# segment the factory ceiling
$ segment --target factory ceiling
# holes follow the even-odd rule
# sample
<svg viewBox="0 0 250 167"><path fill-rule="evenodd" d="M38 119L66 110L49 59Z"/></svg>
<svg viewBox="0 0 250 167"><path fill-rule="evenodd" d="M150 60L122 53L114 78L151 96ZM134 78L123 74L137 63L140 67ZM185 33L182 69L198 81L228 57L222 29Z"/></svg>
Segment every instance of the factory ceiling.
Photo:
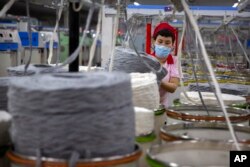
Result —
<svg viewBox="0 0 250 167"><path fill-rule="evenodd" d="M30 5L30 13L31 17L35 18L42 22L45 25L50 26L54 26L56 15L56 13L55 6L52 5L61 1L59 0L28 0L31 2ZM189 5L198 6L231 6L236 2L239 0L218 0L214 1L208 0L187 0L189 4ZM26 16L25 0L17 0L8 12L8 14L20 16ZM128 0L129 4L133 4L133 2L138 2L139 4L146 5L170 5L172 1L168 0ZM87 5L86 4L80 14L80 20L83 25L85 21L87 16L89 6ZM7 0L1 0L0 3L0 9L9 1ZM97 17L93 17L92 23L94 26L97 22ZM117 1L115 0L106 0L106 2L114 3ZM66 25L64 24L65 20L61 19L61 26ZM64 16L68 13L63 13ZM97 15L97 13L93 15ZM96 0L99 1L101 0Z"/></svg>
<svg viewBox="0 0 250 167"><path fill-rule="evenodd" d="M48 26L54 26L56 19L56 11L55 6L51 5L54 2L60 2L60 0L30 0L30 16L39 20L43 25ZM27 16L26 11L25 0L17 0L14 4L10 9L7 14L11 15L20 16ZM88 7L86 6L84 6L80 13L80 22L83 23L83 27L84 26L86 18L87 18L88 11ZM2 7L10 0L0 0L0 9L2 9ZM93 17L92 21L92 25L96 25L97 21L97 17ZM61 19L60 24L62 26L66 25L64 24L65 20L63 19ZM63 14L62 18L68 13L63 12L62 14ZM93 15L97 15L97 11L96 13Z"/></svg>
<svg viewBox="0 0 250 167"><path fill-rule="evenodd" d="M200 6L231 6L235 3L239 1L237 0L218 0L214 1L208 0L187 0L187 1L189 5ZM171 1L169 0L133 0L130 2L135 1L143 5L167 5L171 4Z"/></svg>

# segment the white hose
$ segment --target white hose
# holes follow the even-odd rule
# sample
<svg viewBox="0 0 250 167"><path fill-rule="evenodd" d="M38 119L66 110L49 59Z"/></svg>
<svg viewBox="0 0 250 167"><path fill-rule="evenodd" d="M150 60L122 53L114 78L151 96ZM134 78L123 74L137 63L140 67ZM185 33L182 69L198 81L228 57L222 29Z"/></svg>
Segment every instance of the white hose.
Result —
<svg viewBox="0 0 250 167"><path fill-rule="evenodd" d="M78 46L72 54L63 62L59 65L52 68L51 67L43 70L39 71L41 73L43 72L56 70L61 68L68 64L69 64L75 60L78 56L79 52L81 51L81 47L83 46L84 41L86 37L86 33L89 28L92 16L95 8L95 4L93 2L93 4L89 10L86 23L84 30L82 34L83 34L79 44Z"/></svg>
<svg viewBox="0 0 250 167"><path fill-rule="evenodd" d="M89 10L89 11L86 24L82 37L78 46L76 50L64 61L62 65L59 66L65 66L63 65L69 64L75 60L79 53L86 37L86 33L89 28L91 20L94 10L94 4Z"/></svg>
<svg viewBox="0 0 250 167"><path fill-rule="evenodd" d="M211 76L211 78L214 84L216 93L218 97L219 103L225 116L228 127L233 140L235 144L237 150L240 150L239 144L238 142L233 128L228 115L224 102L222 98L222 94L218 83L214 74L212 66L207 53L200 33L199 28L189 8L189 7L185 1L186 0L181 0L184 10L189 19L192 26L193 26L194 30L197 34L198 39L200 44L202 54L205 62L208 68L208 70Z"/></svg>
<svg viewBox="0 0 250 167"><path fill-rule="evenodd" d="M53 33L50 39L49 46L49 52L48 63L51 64L51 62L53 55L53 41L55 37L57 34L57 32L59 24L63 9L64 0L61 0L60 5L60 7L58 13L58 18L57 16L58 20L56 21L56 25L55 25ZM58 38L60 38L59 36Z"/></svg>
<svg viewBox="0 0 250 167"><path fill-rule="evenodd" d="M31 29L30 16L30 10L29 1L27 0L25 2L26 6L26 10L28 21L28 31L29 47L29 56L27 62L25 62L25 66L24 70L26 74L28 68L31 61L32 53L32 33Z"/></svg>
<svg viewBox="0 0 250 167"><path fill-rule="evenodd" d="M9 2L5 4L5 5L0 12L0 18L5 17L6 12L8 11L15 2L17 0L9 0Z"/></svg>
<svg viewBox="0 0 250 167"><path fill-rule="evenodd" d="M249 57L248 57L246 52L240 40L239 39L237 34L231 26L231 29L233 33L237 40L237 41L239 44L244 54L244 55L250 65L250 61Z"/></svg>
<svg viewBox="0 0 250 167"><path fill-rule="evenodd" d="M82 2L84 1L81 1L77 9L76 4L77 3L73 3L73 9L75 12L79 12L82 8L84 3Z"/></svg>
<svg viewBox="0 0 250 167"><path fill-rule="evenodd" d="M113 38L112 43L111 56L109 68L110 73L111 72L113 67L114 56L114 52L116 44L116 40L118 27L119 22L120 10L120 0L117 0L117 15L116 15L113 27Z"/></svg>
<svg viewBox="0 0 250 167"><path fill-rule="evenodd" d="M77 57L80 51L86 37L86 32L89 28L91 20L94 10L95 7L94 4L93 5L89 10L89 11L86 24L85 27L82 37L78 46L74 52L61 64L57 67L55 67L55 69L60 68L68 64L69 64L74 61Z"/></svg>
<svg viewBox="0 0 250 167"><path fill-rule="evenodd" d="M87 71L90 71L92 64L92 63L95 53L97 41L99 37L101 25L102 17L102 13L103 9L102 11L103 8L100 8L98 16L98 22L96 30L96 35L91 47L90 52L90 56L89 58ZM102 4L104 4L104 0L102 0Z"/></svg>

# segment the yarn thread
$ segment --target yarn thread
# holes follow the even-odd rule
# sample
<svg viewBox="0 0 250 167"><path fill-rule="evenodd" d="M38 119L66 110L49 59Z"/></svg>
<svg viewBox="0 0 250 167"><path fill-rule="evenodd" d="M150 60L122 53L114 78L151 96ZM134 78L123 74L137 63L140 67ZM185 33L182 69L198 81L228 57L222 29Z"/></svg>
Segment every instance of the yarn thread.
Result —
<svg viewBox="0 0 250 167"><path fill-rule="evenodd" d="M152 71L153 72L157 75L157 81L159 81L159 82L166 76L167 72L165 68L163 68L159 61L155 58L151 56L142 54L139 56L138 57L134 50L127 48L120 47L116 47L114 53L114 57L112 70L115 71L122 71L128 73L148 73ZM110 58L105 66L105 69L108 70L109 68L110 60Z"/></svg>

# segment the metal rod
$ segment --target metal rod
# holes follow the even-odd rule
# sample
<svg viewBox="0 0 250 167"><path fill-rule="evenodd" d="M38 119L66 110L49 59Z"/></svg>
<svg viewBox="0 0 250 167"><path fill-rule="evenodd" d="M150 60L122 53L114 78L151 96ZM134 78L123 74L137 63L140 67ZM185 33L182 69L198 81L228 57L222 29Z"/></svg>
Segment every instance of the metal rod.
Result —
<svg viewBox="0 0 250 167"><path fill-rule="evenodd" d="M73 3L70 2L69 5L69 16L68 14L69 22L69 55L71 55L77 48L79 44L79 12L75 12L73 9ZM78 72L79 70L79 54L78 56L73 62L69 64L69 72ZM77 7L79 4L78 2Z"/></svg>

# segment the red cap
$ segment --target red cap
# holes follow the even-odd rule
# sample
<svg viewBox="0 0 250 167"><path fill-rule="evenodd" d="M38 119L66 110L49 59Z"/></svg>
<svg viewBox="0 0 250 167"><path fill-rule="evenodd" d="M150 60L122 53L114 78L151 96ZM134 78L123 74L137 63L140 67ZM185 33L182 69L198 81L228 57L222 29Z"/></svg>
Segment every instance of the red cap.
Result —
<svg viewBox="0 0 250 167"><path fill-rule="evenodd" d="M159 24L155 27L153 34L154 39L155 38L157 33L162 30L165 29L166 29L171 32L175 37L176 35L176 29L170 25L166 22L163 22Z"/></svg>
<svg viewBox="0 0 250 167"><path fill-rule="evenodd" d="M178 47L178 31L177 29L173 27L169 24L166 22L162 22L158 24L155 28L153 33L153 37L156 38L157 33L162 30L165 29L169 31L174 35L175 39L175 54L173 55L177 55Z"/></svg>

